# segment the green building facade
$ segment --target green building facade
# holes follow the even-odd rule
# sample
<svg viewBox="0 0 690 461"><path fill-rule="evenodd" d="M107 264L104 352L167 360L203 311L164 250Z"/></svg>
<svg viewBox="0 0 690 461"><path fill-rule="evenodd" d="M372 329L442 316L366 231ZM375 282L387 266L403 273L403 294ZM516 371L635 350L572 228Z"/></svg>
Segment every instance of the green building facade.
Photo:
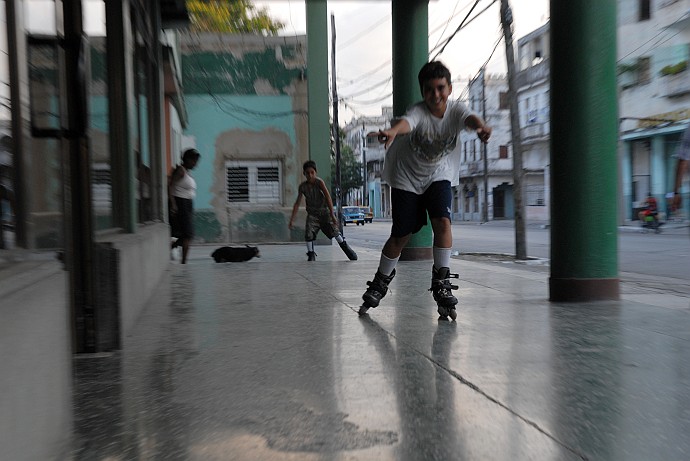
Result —
<svg viewBox="0 0 690 461"><path fill-rule="evenodd" d="M197 183L197 196L195 200L195 229L198 242L221 242L242 243L303 241L303 230L297 228L291 231L287 227L299 184L302 180L302 165L309 157L306 70L306 37L269 37L212 33L183 35L181 41L183 82L189 123L184 133L182 150L187 147L196 147L202 155L201 161L192 174ZM329 172L328 164L321 169Z"/></svg>

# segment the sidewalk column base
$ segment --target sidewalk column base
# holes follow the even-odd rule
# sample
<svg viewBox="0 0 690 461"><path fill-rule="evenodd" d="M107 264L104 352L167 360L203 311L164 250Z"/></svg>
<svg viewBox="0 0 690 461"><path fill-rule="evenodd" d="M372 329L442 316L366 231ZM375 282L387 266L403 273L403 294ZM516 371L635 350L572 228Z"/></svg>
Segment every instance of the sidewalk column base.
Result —
<svg viewBox="0 0 690 461"><path fill-rule="evenodd" d="M549 278L550 298L550 302L584 302L603 301L620 300L619 278L592 279L558 278Z"/></svg>

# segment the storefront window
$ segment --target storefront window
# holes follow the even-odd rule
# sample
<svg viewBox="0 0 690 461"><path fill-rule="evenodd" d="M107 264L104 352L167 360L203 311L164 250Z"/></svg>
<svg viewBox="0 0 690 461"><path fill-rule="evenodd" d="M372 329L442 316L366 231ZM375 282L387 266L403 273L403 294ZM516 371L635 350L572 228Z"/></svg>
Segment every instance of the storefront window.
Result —
<svg viewBox="0 0 690 461"><path fill-rule="evenodd" d="M83 1L84 31L88 35L90 54L90 78L89 113L90 117L89 132L91 155L91 198L93 206L93 222L95 231L109 229L115 227L113 215L112 166L110 147L107 58L105 19L105 5L103 0Z"/></svg>
<svg viewBox="0 0 690 461"><path fill-rule="evenodd" d="M137 149L136 168L135 172L137 189L136 193L138 204L138 221L142 223L153 220L152 199L150 138L149 131L150 113L148 100L149 96L150 68L147 57L148 53L153 52L148 47L147 42L141 34L137 32L136 63L136 84L137 100L138 132L136 148Z"/></svg>
<svg viewBox="0 0 690 461"><path fill-rule="evenodd" d="M11 130L11 112L9 67L5 1L0 1L0 251L14 247L15 211L15 199L13 175L13 146ZM3 259L0 255L0 266Z"/></svg>
<svg viewBox="0 0 690 461"><path fill-rule="evenodd" d="M55 36L58 34L56 17L57 18L55 0L27 0L23 2L24 6L24 21L27 34L38 35Z"/></svg>

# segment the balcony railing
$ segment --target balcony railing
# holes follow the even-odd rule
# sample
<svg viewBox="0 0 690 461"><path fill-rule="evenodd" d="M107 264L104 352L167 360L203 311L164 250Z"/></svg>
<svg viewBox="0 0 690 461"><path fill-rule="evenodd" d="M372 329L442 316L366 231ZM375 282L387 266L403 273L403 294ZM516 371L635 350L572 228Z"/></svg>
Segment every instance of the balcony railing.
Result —
<svg viewBox="0 0 690 461"><path fill-rule="evenodd" d="M533 140L537 138L542 138L549 135L547 124L545 123L533 123L523 127L521 130L522 139L526 141Z"/></svg>
<svg viewBox="0 0 690 461"><path fill-rule="evenodd" d="M690 93L690 71L687 70L674 75L668 75L660 77L660 87L662 96L669 97L675 97Z"/></svg>

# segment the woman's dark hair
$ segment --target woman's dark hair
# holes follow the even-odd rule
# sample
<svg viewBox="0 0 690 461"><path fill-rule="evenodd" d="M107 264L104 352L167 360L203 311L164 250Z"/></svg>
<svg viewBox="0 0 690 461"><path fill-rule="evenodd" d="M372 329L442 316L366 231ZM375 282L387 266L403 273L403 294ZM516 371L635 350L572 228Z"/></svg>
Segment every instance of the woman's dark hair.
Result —
<svg viewBox="0 0 690 461"><path fill-rule="evenodd" d="M423 87L424 83L430 80L434 79L445 78L448 84L452 83L451 82L451 75L449 70L444 64L439 61L431 61L424 65L419 72L418 79L420 87L420 91L423 93Z"/></svg>
<svg viewBox="0 0 690 461"><path fill-rule="evenodd" d="M317 169L316 162L312 160L307 160L303 165L303 171L306 171L307 168L312 168L316 171L318 171Z"/></svg>
<svg viewBox="0 0 690 461"><path fill-rule="evenodd" d="M197 150L193 148L189 148L183 152L182 159L183 163L187 162L188 161L197 160L197 162L201 155Z"/></svg>

